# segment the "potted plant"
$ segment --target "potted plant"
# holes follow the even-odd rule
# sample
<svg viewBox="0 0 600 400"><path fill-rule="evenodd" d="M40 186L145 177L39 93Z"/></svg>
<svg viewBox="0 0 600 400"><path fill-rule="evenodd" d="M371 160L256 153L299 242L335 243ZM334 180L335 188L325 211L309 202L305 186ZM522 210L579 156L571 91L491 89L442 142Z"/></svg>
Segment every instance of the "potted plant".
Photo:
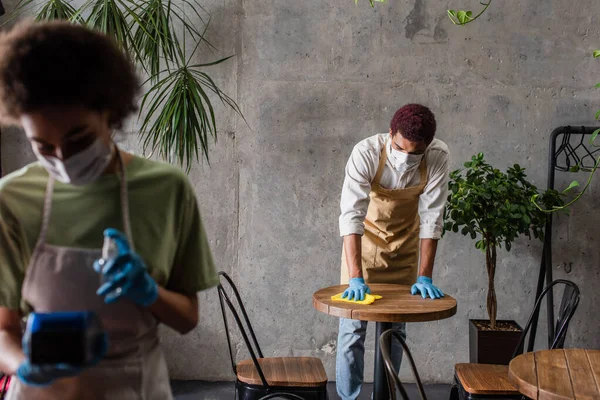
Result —
<svg viewBox="0 0 600 400"><path fill-rule="evenodd" d="M522 332L521 328L515 321L497 320L497 307L494 281L497 262L497 249L503 247L510 252L514 240L523 235L542 240L547 216L532 200L536 197L546 208L550 209L564 204L563 198L566 191L549 190L540 194L537 188L526 180L525 170L516 164L504 173L488 164L484 159L484 155L480 153L464 164L465 168L453 171L450 175L448 203L445 212L445 231L460 232L475 241L475 247L485 253L488 279L487 309L489 320L470 320L470 363L508 364Z"/></svg>

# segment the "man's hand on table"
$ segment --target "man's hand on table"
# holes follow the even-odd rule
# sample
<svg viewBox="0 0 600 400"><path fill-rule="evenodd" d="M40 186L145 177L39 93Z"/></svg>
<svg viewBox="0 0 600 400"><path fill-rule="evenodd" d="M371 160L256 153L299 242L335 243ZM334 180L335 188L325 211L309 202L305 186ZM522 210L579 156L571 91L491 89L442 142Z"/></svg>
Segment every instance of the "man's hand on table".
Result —
<svg viewBox="0 0 600 400"><path fill-rule="evenodd" d="M349 282L349 286L342 295L342 298L350 300L360 301L364 300L366 294L370 294L371 292L369 286L365 282L363 278L351 278Z"/></svg>
<svg viewBox="0 0 600 400"><path fill-rule="evenodd" d="M411 294L415 295L420 293L425 300L428 296L433 299L437 299L445 296L442 291L434 285L432 283L432 279L428 277L424 276L419 276L416 283L411 287Z"/></svg>

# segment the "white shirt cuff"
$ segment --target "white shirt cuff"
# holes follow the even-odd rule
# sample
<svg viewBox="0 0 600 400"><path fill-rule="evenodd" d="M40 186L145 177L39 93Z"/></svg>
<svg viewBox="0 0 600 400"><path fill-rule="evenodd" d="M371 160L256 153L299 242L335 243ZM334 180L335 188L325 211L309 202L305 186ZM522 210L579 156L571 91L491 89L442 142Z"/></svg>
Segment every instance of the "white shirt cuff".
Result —
<svg viewBox="0 0 600 400"><path fill-rule="evenodd" d="M361 235L361 237L364 233L364 225L363 223L355 222L340 222L340 236L342 237L347 236L353 234Z"/></svg>
<svg viewBox="0 0 600 400"><path fill-rule="evenodd" d="M420 227L420 239L434 239L438 240L441 239L442 233L442 227L435 225L426 224L422 224Z"/></svg>

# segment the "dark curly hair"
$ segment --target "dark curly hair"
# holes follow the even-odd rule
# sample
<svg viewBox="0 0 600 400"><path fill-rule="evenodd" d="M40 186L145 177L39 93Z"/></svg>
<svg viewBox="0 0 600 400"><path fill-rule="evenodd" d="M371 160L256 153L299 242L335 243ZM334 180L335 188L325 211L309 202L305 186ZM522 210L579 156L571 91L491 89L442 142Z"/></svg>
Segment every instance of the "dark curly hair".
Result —
<svg viewBox="0 0 600 400"><path fill-rule="evenodd" d="M0 34L0 122L17 123L20 115L49 106L81 106L96 111L109 111L111 127L117 128L121 126L125 118L137 109L137 96L140 84L133 65L128 58L110 38L102 34L83 27L65 22L49 22L39 23L25 22L17 25L10 31Z"/></svg>
<svg viewBox="0 0 600 400"><path fill-rule="evenodd" d="M408 104L397 110L392 119L390 124L390 128L393 134L400 132L403 137L408 140L414 142L424 141L427 145L431 143L435 135L436 127L436 123L435 118L430 109L422 105L416 104Z"/></svg>

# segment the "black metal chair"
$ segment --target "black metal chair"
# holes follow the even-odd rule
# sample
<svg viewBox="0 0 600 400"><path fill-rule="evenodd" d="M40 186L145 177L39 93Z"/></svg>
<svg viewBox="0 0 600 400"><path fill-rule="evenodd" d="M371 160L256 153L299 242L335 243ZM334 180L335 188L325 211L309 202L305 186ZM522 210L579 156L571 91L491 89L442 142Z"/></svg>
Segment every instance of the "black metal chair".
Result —
<svg viewBox="0 0 600 400"><path fill-rule="evenodd" d="M422 400L427 400L422 382L421 380L412 355L405 341L399 333L393 330L388 330L383 332L379 339L381 352L383 357L386 369L389 392L391 400L396 400L396 386L404 400L410 400L402 383L398 375L400 371L396 371L392 363L391 353L392 343L394 339L398 340L403 348L404 352L410 363L417 387Z"/></svg>
<svg viewBox="0 0 600 400"><path fill-rule="evenodd" d="M256 400L277 397L295 398L299 397L305 400L327 400L327 375L320 359L313 357L281 357L265 358L260 347L246 311L243 305L239 292L230 277L224 272L219 272L221 283L217 286L233 371L236 376L236 398L242 400ZM235 321L252 359L236 362L227 316L227 308ZM227 283L237 304L235 307L223 285L223 280Z"/></svg>
<svg viewBox="0 0 600 400"><path fill-rule="evenodd" d="M508 380L508 366L485 364L455 364L455 383L451 389L450 400L476 399L520 399L522 396L518 391ZM536 301L532 312L515 349L512 358L522 354L526 338L531 328L534 317L539 311L542 301L547 294L552 292L553 288L559 284L564 286L560 308L555 327L555 334L550 349L556 349L563 348L569 324L578 306L580 298L580 292L578 286L569 280L557 279L550 283L542 292ZM530 335L527 348L527 352L533 351L535 342L535 335Z"/></svg>

